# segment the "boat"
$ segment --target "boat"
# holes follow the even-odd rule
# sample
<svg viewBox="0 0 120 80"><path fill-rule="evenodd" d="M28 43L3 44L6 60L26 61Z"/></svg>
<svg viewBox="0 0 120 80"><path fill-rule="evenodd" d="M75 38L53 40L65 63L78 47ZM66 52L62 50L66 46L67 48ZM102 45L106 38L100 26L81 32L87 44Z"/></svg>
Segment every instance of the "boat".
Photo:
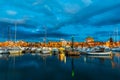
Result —
<svg viewBox="0 0 120 80"><path fill-rule="evenodd" d="M41 53L42 49L43 48L38 47L40 48L36 48L35 53Z"/></svg>
<svg viewBox="0 0 120 80"><path fill-rule="evenodd" d="M118 27L116 27L116 29L114 33L114 40L116 40L116 43L119 43L119 38ZM111 50L114 52L120 52L120 48L117 44L117 46L112 48Z"/></svg>
<svg viewBox="0 0 120 80"><path fill-rule="evenodd" d="M10 53L7 48L0 48L0 57L7 56L9 56Z"/></svg>
<svg viewBox="0 0 120 80"><path fill-rule="evenodd" d="M48 47L43 47L41 51L42 54L50 54L50 51Z"/></svg>
<svg viewBox="0 0 120 80"><path fill-rule="evenodd" d="M30 53L31 53L31 49L29 47L25 47L27 48L22 49L22 53L26 54L27 52L27 54Z"/></svg>
<svg viewBox="0 0 120 80"><path fill-rule="evenodd" d="M91 52L92 51L92 47L84 47L82 48L78 48L78 51L81 52L79 53L83 55L87 53L87 52Z"/></svg>
<svg viewBox="0 0 120 80"><path fill-rule="evenodd" d="M66 56L79 56L80 54L79 50L78 49L74 47L74 37L72 35L72 43L71 47L67 48L65 48L65 52Z"/></svg>
<svg viewBox="0 0 120 80"><path fill-rule="evenodd" d="M51 51L53 55L55 55L59 54L59 52L58 48L52 48L52 50Z"/></svg>
<svg viewBox="0 0 120 80"><path fill-rule="evenodd" d="M112 54L112 52L88 52L87 55L91 55L100 56L98 55L103 56L111 56Z"/></svg>
<svg viewBox="0 0 120 80"><path fill-rule="evenodd" d="M17 47L8 47L8 52L9 50L10 54L21 54L22 52L21 48Z"/></svg>
<svg viewBox="0 0 120 80"><path fill-rule="evenodd" d="M50 54L50 48L46 46L45 46L43 47L42 48L41 53L44 54ZM45 32L45 36L43 40L44 40L44 44L46 45L47 41L47 28L48 27L44 26Z"/></svg>
<svg viewBox="0 0 120 80"><path fill-rule="evenodd" d="M76 51L70 51L66 53L66 56L79 56L80 54L80 52Z"/></svg>
<svg viewBox="0 0 120 80"><path fill-rule="evenodd" d="M113 47L112 50L114 52L120 52L120 47Z"/></svg>
<svg viewBox="0 0 120 80"><path fill-rule="evenodd" d="M36 47L31 47L31 53L35 53L36 49Z"/></svg>
<svg viewBox="0 0 120 80"><path fill-rule="evenodd" d="M86 53L87 55L100 56L112 56L112 52L110 51L105 51L105 48L100 46L99 46L92 48L92 51Z"/></svg>

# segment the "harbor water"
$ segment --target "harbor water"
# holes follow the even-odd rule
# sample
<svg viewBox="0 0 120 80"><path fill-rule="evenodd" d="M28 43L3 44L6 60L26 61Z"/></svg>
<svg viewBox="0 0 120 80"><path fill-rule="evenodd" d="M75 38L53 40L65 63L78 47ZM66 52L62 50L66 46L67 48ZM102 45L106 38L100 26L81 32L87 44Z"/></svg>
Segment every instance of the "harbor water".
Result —
<svg viewBox="0 0 120 80"><path fill-rule="evenodd" d="M63 58L58 55L52 56L54 55L40 55L36 54L34 55L30 54L26 54L24 55L18 56L0 57L0 80L120 80L120 56L116 55L112 56L114 57L106 56L85 56L85 55L70 57L65 57Z"/></svg>

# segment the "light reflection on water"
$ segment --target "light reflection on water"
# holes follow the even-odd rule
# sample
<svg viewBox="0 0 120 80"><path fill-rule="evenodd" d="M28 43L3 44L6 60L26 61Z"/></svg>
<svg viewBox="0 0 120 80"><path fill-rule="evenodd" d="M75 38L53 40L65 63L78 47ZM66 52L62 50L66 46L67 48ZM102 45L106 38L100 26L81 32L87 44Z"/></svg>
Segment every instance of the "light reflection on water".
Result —
<svg viewBox="0 0 120 80"><path fill-rule="evenodd" d="M120 53L114 53L116 54L112 57L108 57L104 56L105 57L95 56L82 56L70 57L66 57L66 56L61 54L57 56L34 55L28 54L20 56L15 56L0 58L0 80L120 80Z"/></svg>

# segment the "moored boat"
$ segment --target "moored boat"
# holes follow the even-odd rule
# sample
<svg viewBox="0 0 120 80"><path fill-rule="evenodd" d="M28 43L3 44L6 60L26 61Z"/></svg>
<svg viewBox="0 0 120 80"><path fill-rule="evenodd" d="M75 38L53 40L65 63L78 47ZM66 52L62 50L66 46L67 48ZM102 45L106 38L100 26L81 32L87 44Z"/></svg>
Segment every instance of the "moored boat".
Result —
<svg viewBox="0 0 120 80"><path fill-rule="evenodd" d="M111 51L109 52L88 52L87 55L91 55L100 56L98 55L103 56L112 56L112 52Z"/></svg>
<svg viewBox="0 0 120 80"><path fill-rule="evenodd" d="M51 51L53 55L55 55L59 54L59 52L58 48L52 48L52 50Z"/></svg>
<svg viewBox="0 0 120 80"><path fill-rule="evenodd" d="M114 52L120 52L120 47L113 47L112 50Z"/></svg>
<svg viewBox="0 0 120 80"><path fill-rule="evenodd" d="M37 48L36 47L35 53L41 53L42 49L41 47Z"/></svg>
<svg viewBox="0 0 120 80"><path fill-rule="evenodd" d="M50 54L50 51L48 47L43 47L41 53L44 54Z"/></svg>
<svg viewBox="0 0 120 80"><path fill-rule="evenodd" d="M0 57L7 56L9 56L10 53L7 48L0 48Z"/></svg>
<svg viewBox="0 0 120 80"><path fill-rule="evenodd" d="M10 53L11 54L21 54L22 52L22 50L18 47L9 47L8 50Z"/></svg>
<svg viewBox="0 0 120 80"><path fill-rule="evenodd" d="M93 48L92 47L92 51L85 53L88 55L92 55L95 56L93 55L98 56L112 56L112 52L110 51L105 51L105 48L103 47L98 46Z"/></svg>

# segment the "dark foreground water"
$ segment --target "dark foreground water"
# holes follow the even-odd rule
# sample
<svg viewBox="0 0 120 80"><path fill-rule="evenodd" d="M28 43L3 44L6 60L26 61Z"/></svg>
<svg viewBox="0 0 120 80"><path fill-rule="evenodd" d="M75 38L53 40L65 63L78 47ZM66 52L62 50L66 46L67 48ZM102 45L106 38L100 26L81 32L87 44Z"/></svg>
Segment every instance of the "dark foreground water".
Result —
<svg viewBox="0 0 120 80"><path fill-rule="evenodd" d="M64 57L64 59L57 56L49 56L31 55L21 55L23 56L12 57L4 58L0 58L0 80L120 80L120 57L118 56L114 56L113 58L109 57L108 57L102 58L104 57L98 58L96 55L95 59L93 56L89 56L71 57L66 57L66 60Z"/></svg>

